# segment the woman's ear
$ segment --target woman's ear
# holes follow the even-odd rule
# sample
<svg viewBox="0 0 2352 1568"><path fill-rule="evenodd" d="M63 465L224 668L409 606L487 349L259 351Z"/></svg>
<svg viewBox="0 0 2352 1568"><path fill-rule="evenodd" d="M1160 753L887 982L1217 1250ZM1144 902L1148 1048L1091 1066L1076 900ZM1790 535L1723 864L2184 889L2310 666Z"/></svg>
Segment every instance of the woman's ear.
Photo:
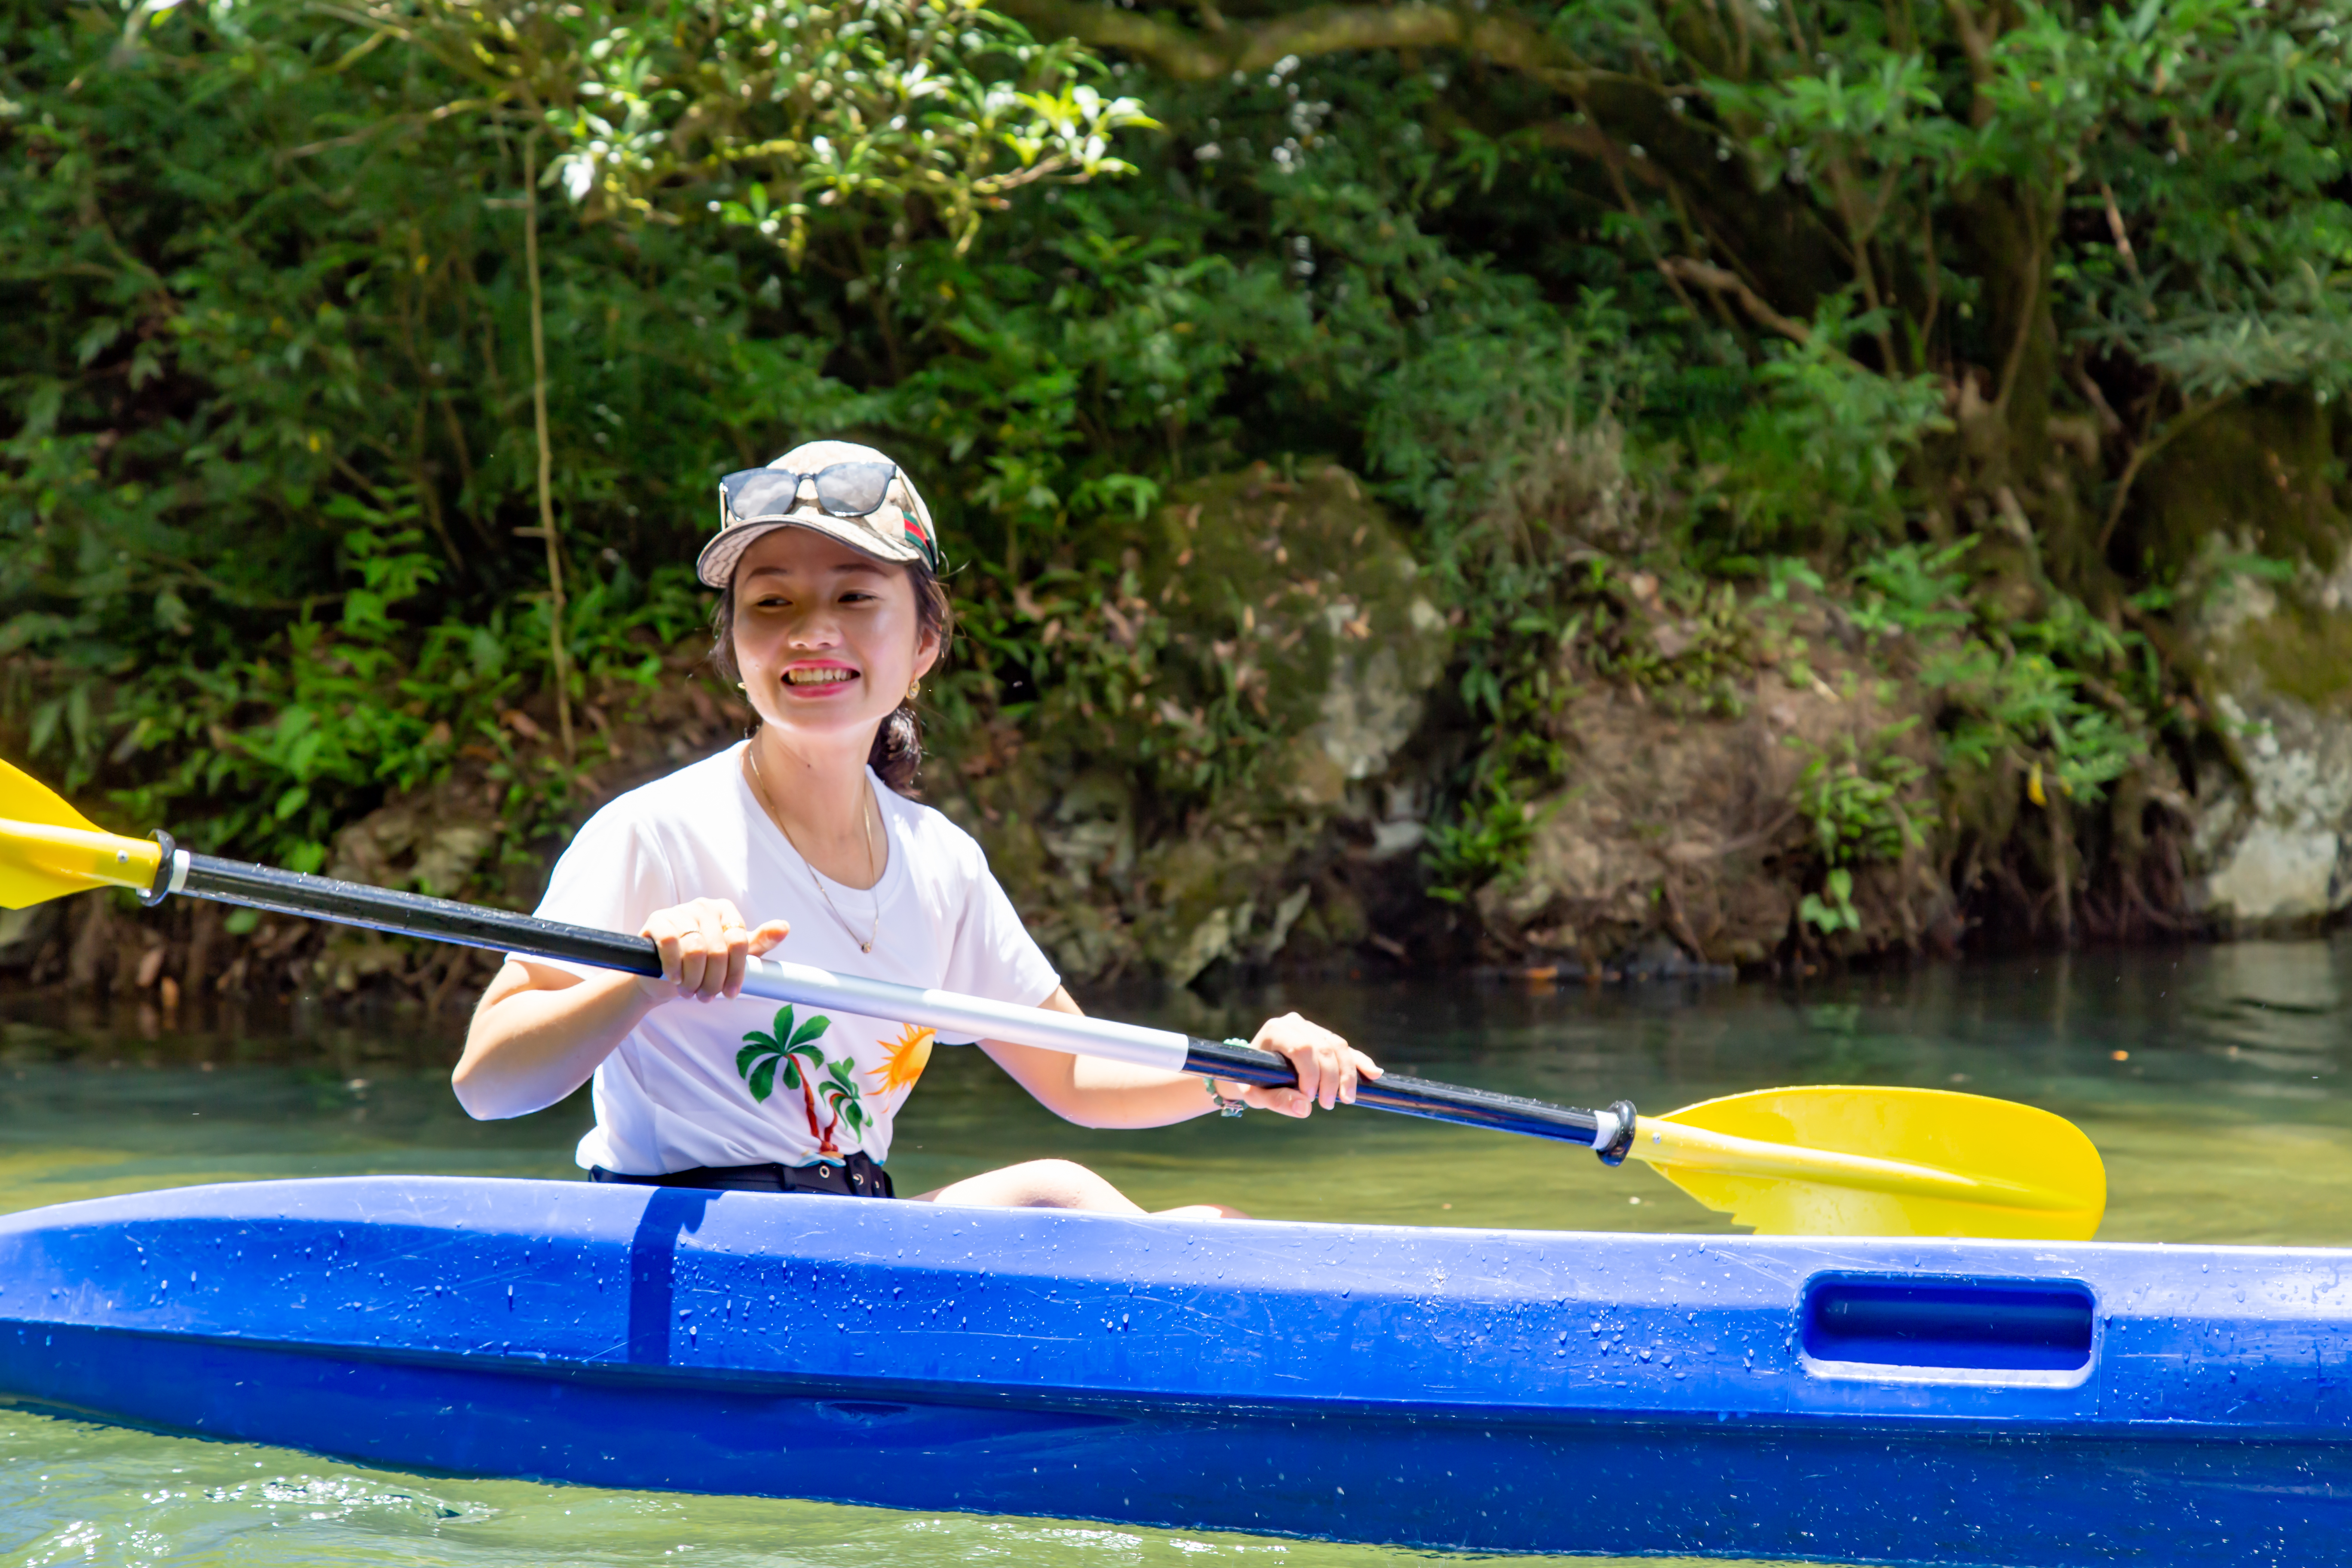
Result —
<svg viewBox="0 0 2352 1568"><path fill-rule="evenodd" d="M938 661L941 652L941 638L938 630L927 626L919 630L913 669L915 679L926 678Z"/></svg>

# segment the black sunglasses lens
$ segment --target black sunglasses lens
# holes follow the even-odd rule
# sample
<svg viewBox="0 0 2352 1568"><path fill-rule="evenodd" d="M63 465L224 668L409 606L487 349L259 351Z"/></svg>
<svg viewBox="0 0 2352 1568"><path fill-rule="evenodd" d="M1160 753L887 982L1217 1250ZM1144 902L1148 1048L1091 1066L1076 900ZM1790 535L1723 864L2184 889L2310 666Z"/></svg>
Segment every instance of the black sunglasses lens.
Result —
<svg viewBox="0 0 2352 1568"><path fill-rule="evenodd" d="M888 487L897 471L895 466L888 463L852 462L830 465L814 476L819 503L827 512L839 517L863 517L875 511L884 504Z"/></svg>

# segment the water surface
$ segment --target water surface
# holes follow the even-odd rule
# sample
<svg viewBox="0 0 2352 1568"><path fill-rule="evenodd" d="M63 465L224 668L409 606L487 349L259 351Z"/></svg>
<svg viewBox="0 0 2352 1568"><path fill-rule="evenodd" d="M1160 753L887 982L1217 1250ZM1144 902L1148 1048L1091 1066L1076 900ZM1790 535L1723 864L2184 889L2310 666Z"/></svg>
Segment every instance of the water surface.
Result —
<svg viewBox="0 0 2352 1568"><path fill-rule="evenodd" d="M2111 1197L2103 1239L2352 1245L2352 1109L2341 1073L2352 1014L2352 940L1961 963L1849 977L1794 994L1766 986L1664 986L1598 992L1468 985L1454 980L1290 987L1212 1005L1186 996L1119 1005L1121 1015L1210 1034L1248 1033L1263 1012L1295 1007L1418 1074L1587 1105L1629 1097L1649 1111L1774 1083L1850 1082L1961 1088L2044 1105L2084 1126L2106 1157ZM0 1406L0 1563L712 1563L934 1567L985 1562L1093 1568L1234 1558L1357 1568L1424 1558L1380 1549L1034 1521L898 1513L769 1500L692 1498L368 1470L295 1453L68 1421ZM156 1017L0 998L0 1210L202 1182L376 1172L576 1178L570 1152L588 1116L583 1098L515 1123L472 1123L447 1094L457 1022L331 1023L310 1014L177 1028ZM891 1171L912 1192L1015 1159L1055 1154L1088 1162L1149 1206L1220 1199L1269 1217L1543 1228L1724 1231L1732 1227L1644 1170L1605 1171L1583 1151L1359 1110L1294 1125L1262 1114L1146 1132L1091 1133L1057 1123L974 1053L940 1052L903 1118Z"/></svg>

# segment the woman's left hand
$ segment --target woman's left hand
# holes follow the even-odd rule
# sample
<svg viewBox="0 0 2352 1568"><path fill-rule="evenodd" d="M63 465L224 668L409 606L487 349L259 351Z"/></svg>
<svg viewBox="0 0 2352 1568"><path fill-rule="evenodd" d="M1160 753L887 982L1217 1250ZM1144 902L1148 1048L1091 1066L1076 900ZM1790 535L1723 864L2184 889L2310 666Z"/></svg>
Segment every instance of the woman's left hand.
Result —
<svg viewBox="0 0 2352 1568"><path fill-rule="evenodd" d="M1344 1038L1293 1012L1266 1021L1251 1042L1255 1047L1279 1054L1290 1061L1297 1076L1297 1087L1269 1088L1219 1082L1219 1092L1229 1099L1240 1099L1249 1106L1299 1118L1309 1116L1318 1102L1326 1110L1355 1100L1359 1080L1379 1079L1383 1071L1370 1057L1349 1046Z"/></svg>

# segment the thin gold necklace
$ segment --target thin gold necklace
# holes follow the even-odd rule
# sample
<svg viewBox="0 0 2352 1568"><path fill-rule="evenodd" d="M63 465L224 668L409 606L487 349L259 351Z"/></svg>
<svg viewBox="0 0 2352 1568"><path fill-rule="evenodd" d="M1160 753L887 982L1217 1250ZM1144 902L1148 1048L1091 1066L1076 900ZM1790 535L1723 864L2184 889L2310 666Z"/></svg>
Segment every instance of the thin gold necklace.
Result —
<svg viewBox="0 0 2352 1568"><path fill-rule="evenodd" d="M746 747L760 802L808 871L828 910L852 941L857 941L854 928L841 913L825 887L824 880L792 837L765 786L758 760L755 739ZM873 889L873 916L868 936L858 943L862 953L870 953L878 937L879 905L878 897L879 872L877 868L871 822L867 813L871 804L870 784L861 805L861 825L867 851L870 886Z"/></svg>

